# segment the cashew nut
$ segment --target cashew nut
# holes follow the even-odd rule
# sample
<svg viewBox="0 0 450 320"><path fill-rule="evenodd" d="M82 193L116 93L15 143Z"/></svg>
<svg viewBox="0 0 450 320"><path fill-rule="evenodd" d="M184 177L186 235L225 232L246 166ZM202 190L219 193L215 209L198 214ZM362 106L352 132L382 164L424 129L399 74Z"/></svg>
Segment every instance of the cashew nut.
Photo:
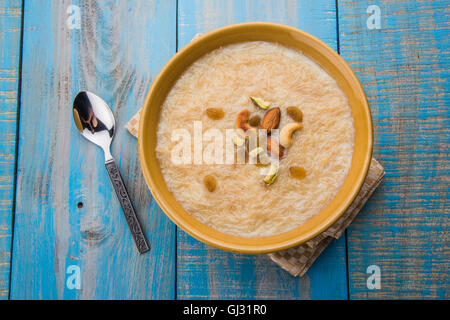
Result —
<svg viewBox="0 0 450 320"><path fill-rule="evenodd" d="M303 128L303 125L299 123L287 123L280 131L280 143L283 147L287 148L291 146L292 144L292 135L294 132Z"/></svg>
<svg viewBox="0 0 450 320"><path fill-rule="evenodd" d="M245 110L240 111L237 116L235 122L236 129L242 129L244 132L252 128L248 123L250 113L248 109L243 109Z"/></svg>

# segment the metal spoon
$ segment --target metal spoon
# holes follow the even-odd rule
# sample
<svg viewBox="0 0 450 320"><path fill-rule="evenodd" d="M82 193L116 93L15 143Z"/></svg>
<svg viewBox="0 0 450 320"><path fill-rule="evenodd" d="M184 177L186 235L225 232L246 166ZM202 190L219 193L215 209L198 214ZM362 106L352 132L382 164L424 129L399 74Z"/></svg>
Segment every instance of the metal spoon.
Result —
<svg viewBox="0 0 450 320"><path fill-rule="evenodd" d="M110 152L110 147L115 131L115 120L111 110L105 101L98 96L88 91L80 91L74 99L73 108L73 116L76 127L85 138L102 148L105 155L105 164L108 174L113 185L138 250L141 254L150 250L150 249L135 212L117 166Z"/></svg>

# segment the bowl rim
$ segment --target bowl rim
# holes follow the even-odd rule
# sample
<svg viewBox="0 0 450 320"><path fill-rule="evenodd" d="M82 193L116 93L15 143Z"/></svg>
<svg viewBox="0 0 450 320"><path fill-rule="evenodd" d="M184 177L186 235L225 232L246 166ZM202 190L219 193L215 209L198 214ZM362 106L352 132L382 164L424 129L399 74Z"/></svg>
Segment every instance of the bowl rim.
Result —
<svg viewBox="0 0 450 320"><path fill-rule="evenodd" d="M177 215L173 213L166 200L161 196L159 191L154 182L149 169L145 160L142 139L144 128L143 121L139 121L138 138L138 143L139 159L144 177L153 197L156 201L164 213L179 227L184 231L196 239L214 247L228 251L249 254L260 254L278 251L290 248L304 243L322 233L337 221L353 202L362 187L370 167L373 151L373 122L370 107L365 93L359 80L344 59L334 50L324 42L316 37L308 33L296 28L282 24L269 22L247 22L224 26L201 35L200 39L191 41L187 44L171 57L158 74L152 83L145 98L141 113L140 119L144 119L147 112L148 112L151 98L155 93L155 88L171 65L175 64L187 52L201 41L206 41L213 38L217 35L226 32L236 31L242 28L255 27L273 27L283 29L286 31L298 34L317 44L340 63L340 67L345 69L347 81L353 84L353 89L358 97L362 98L360 101L363 112L368 120L368 140L366 141L368 146L368 151L363 160L362 170L355 180L353 187L349 191L352 195L346 198L345 204L340 206L339 210L335 210L329 216L325 222L321 224L313 230L301 236L294 237L281 243L269 244L262 246L239 244L234 244L206 235L200 231L185 225ZM214 229L219 233L223 234L221 231ZM336 62L330 61L335 66Z"/></svg>

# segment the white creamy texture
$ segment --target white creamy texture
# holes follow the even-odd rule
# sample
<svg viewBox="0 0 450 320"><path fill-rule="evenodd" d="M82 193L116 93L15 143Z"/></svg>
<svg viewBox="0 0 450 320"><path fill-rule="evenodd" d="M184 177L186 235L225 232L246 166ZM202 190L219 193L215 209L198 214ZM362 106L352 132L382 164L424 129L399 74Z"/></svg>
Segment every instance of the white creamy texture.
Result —
<svg viewBox="0 0 450 320"><path fill-rule="evenodd" d="M354 141L353 121L348 101L334 80L316 64L299 52L275 43L263 42L246 42L220 48L204 56L188 68L172 89L162 108L157 135L157 156L168 188L187 211L202 222L224 233L249 237L255 237L279 234L301 225L327 205L336 195L348 172L352 157ZM304 113L303 122L304 128L293 135L293 146L286 150L286 155L280 162L278 177L273 185L267 186L263 183L259 168L254 165L178 165L171 162L171 151L178 143L170 141L173 129L185 128L193 134L193 121L202 121L203 131L213 128L222 130L233 128L237 113L247 107L252 114L264 115L264 111L254 106L248 96L260 97L281 109L280 129L291 120L286 113L287 106L297 106ZM305 180L297 180L289 176L289 169L292 165L306 168L307 174ZM223 108L226 117L220 120L211 120L206 115L206 108ZM217 181L216 192L208 192L203 183L204 175L213 175Z"/></svg>

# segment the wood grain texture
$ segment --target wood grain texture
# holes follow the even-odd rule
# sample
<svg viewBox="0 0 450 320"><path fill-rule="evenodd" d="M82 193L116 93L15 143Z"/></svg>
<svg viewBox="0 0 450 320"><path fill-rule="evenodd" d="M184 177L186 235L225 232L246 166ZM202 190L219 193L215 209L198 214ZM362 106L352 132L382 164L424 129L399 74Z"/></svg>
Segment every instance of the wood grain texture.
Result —
<svg viewBox="0 0 450 320"><path fill-rule="evenodd" d="M20 52L21 19L22 15L22 1L18 0L2 0L0 3L0 300L8 298L9 292L9 286L12 230L13 214L13 204L16 138L19 74Z"/></svg>
<svg viewBox="0 0 450 320"><path fill-rule="evenodd" d="M169 299L175 297L175 227L165 216L151 197L140 170L137 151L137 141L124 130L124 125L141 106L153 78L168 59L175 53L176 33L176 1L59 1L25 1L22 94L19 146L17 193L11 285L11 299L141 299L148 298ZM117 128L112 150L152 249L149 253L139 256L105 169L102 151L81 136L72 122L72 102L76 93L84 88L101 95L114 111ZM81 290L70 289L65 285L68 278L67 267L77 265L81 272ZM71 4L80 6L81 29L70 29L66 21L74 12L68 9Z"/></svg>
<svg viewBox="0 0 450 320"><path fill-rule="evenodd" d="M274 264L264 255L256 256L233 254L214 249L195 240L169 222L151 197L140 172L136 140L123 130L124 125L141 106L150 83L165 62L175 53L177 39L179 48L188 43L196 33L203 33L224 25L248 21L271 21L292 25L317 36L337 49L335 0L237 1L178 0L178 22L176 0L26 1L25 8L23 62L16 206L11 282L11 299L79 299L210 298L347 299L345 238L335 241L321 256L304 278L294 278ZM375 130L375 155L387 169L385 181L350 227L348 237L350 298L449 298L449 152L449 16L448 1L350 1L338 0L340 51L361 80L371 104ZM17 103L22 0L0 0L0 299L7 299L10 267ZM100 94L113 108L118 128L112 149L152 249L147 255L138 255L106 172L102 152L81 137L72 124L71 107L73 96L83 88ZM381 267L381 290L368 290L366 268L374 264ZM381 30L368 30L366 8L374 4L381 8ZM81 271L81 290L68 290L66 269L71 265L79 266ZM71 4L81 7L81 29L69 29L66 23L70 14L67 10Z"/></svg>
<svg viewBox="0 0 450 320"><path fill-rule="evenodd" d="M232 299L236 298L247 299L259 298L264 299L347 299L347 286L345 252L345 241L343 237L330 245L304 278L295 278L275 264L265 255L254 256L228 253L205 245L192 238L182 231L178 229L177 268L177 297L181 299L198 299L215 298ZM178 39L179 47L184 46L198 33L204 33L228 24L251 21L268 21L282 23L297 27L318 37L336 49L337 42L335 1L220 1L194 1L180 0L178 6Z"/></svg>
<svg viewBox="0 0 450 320"><path fill-rule="evenodd" d="M450 298L449 271L449 150L450 125L449 72L449 1L339 1L340 53L349 63L363 84L371 106L375 131L374 155L386 169L385 181L362 212L349 228L348 241L350 295L351 299L384 298L435 298L446 299ZM368 290L366 283L368 266L373 264L381 267L381 290ZM381 10L381 29L369 30L366 25L368 5L377 4Z"/></svg>

